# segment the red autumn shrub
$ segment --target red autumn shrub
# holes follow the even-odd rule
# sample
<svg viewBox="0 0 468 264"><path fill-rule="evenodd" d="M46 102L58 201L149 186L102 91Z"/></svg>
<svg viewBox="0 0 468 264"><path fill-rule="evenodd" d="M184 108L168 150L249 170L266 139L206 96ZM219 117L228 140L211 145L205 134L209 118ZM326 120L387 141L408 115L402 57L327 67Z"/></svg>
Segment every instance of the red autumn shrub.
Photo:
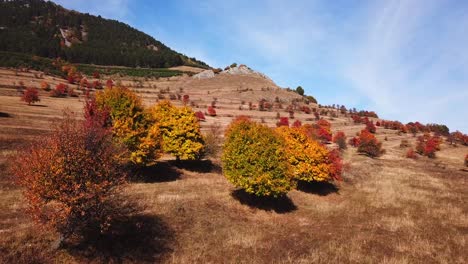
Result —
<svg viewBox="0 0 468 264"><path fill-rule="evenodd" d="M99 79L100 77L100 73L96 71L94 72L93 73L93 78Z"/></svg>
<svg viewBox="0 0 468 264"><path fill-rule="evenodd" d="M378 141L374 135L367 130L365 129L361 131L359 138L358 152L363 153L371 157L377 157L383 154L382 145L382 143L378 142Z"/></svg>
<svg viewBox="0 0 468 264"><path fill-rule="evenodd" d="M11 171L17 182L23 189L29 212L35 221L55 230L66 239L73 235L98 234L105 231L111 223L114 213L110 213L106 205L112 202L114 191L125 182L125 174L121 161L122 149L116 146L109 131L98 127L87 127L83 122L75 120L68 114L57 124L52 134L40 138L40 142L35 143L18 152L11 162Z"/></svg>
<svg viewBox="0 0 468 264"><path fill-rule="evenodd" d="M382 126L381 125L381 124L378 120L376 123L377 128L378 127Z"/></svg>
<svg viewBox="0 0 468 264"><path fill-rule="evenodd" d="M38 89L34 88L27 88L23 93L21 97L21 101L23 101L30 105L40 101Z"/></svg>
<svg viewBox="0 0 468 264"><path fill-rule="evenodd" d="M347 148L346 140L346 136L344 132L340 131L339 131L334 135L333 140L333 142L337 144L340 150L343 150Z"/></svg>
<svg viewBox="0 0 468 264"><path fill-rule="evenodd" d="M288 126L289 128L289 119L286 117L280 117L278 122L276 124L277 127L284 126Z"/></svg>
<svg viewBox="0 0 468 264"><path fill-rule="evenodd" d="M353 146L354 147L358 147L360 142L360 141L359 137L354 137L352 138L348 141L349 145Z"/></svg>
<svg viewBox="0 0 468 264"><path fill-rule="evenodd" d="M406 158L415 159L417 158L416 153L413 148L409 148L407 152L406 153Z"/></svg>
<svg viewBox="0 0 468 264"><path fill-rule="evenodd" d="M184 95L182 100L184 105L187 105L189 102L189 95Z"/></svg>
<svg viewBox="0 0 468 264"><path fill-rule="evenodd" d="M70 84L74 84L75 82L75 78L73 76L69 75L67 78L68 83Z"/></svg>
<svg viewBox="0 0 468 264"><path fill-rule="evenodd" d="M360 116L356 115L352 115L353 122L357 124L360 123L364 122L363 121L363 120Z"/></svg>
<svg viewBox="0 0 468 264"><path fill-rule="evenodd" d="M113 83L112 79L108 79L106 82L106 88L112 88L114 85L114 81Z"/></svg>
<svg viewBox="0 0 468 264"><path fill-rule="evenodd" d="M301 127L302 125L302 124L300 120L296 120L292 125L292 127Z"/></svg>
<svg viewBox="0 0 468 264"><path fill-rule="evenodd" d="M204 114L202 113L204 112L198 111L194 113L196 114L195 115L199 121L205 121L206 119Z"/></svg>
<svg viewBox="0 0 468 264"><path fill-rule="evenodd" d="M94 82L93 80L92 87L92 88L97 89L101 89L103 88L101 82L99 80L95 80Z"/></svg>
<svg viewBox="0 0 468 264"><path fill-rule="evenodd" d="M366 124L366 130L373 134L376 133L376 128L373 122L372 121L368 121Z"/></svg>
<svg viewBox="0 0 468 264"><path fill-rule="evenodd" d="M50 96L55 97L65 97L67 93L68 87L68 86L62 83L60 83L56 85L55 89L51 91Z"/></svg>
<svg viewBox="0 0 468 264"><path fill-rule="evenodd" d="M436 154L436 151L440 150L441 138L438 136L432 136L426 133L422 136L419 136L417 139L416 151L421 155L422 155L426 156L430 158L434 158L436 157L435 152Z"/></svg>
<svg viewBox="0 0 468 264"><path fill-rule="evenodd" d="M343 166L342 158L340 156L340 152L335 149L333 150L331 150L328 154L328 159L332 166L330 168L330 173L331 177L335 180L341 181L342 180Z"/></svg>
<svg viewBox="0 0 468 264"><path fill-rule="evenodd" d="M311 109L307 106L302 106L301 110L306 114L310 114L311 113Z"/></svg>
<svg viewBox="0 0 468 264"><path fill-rule="evenodd" d="M213 117L217 115L216 112L216 111L213 106L209 106L207 110L207 112L209 116L213 116Z"/></svg>
<svg viewBox="0 0 468 264"><path fill-rule="evenodd" d="M318 121L317 122L315 126L316 132L315 134L318 140L319 140L323 143L327 143L331 141L332 139L331 128L331 124L327 121L323 119L322 119Z"/></svg>
<svg viewBox="0 0 468 264"><path fill-rule="evenodd" d="M314 112L314 116L316 120L319 120L320 118L320 114L318 112Z"/></svg>

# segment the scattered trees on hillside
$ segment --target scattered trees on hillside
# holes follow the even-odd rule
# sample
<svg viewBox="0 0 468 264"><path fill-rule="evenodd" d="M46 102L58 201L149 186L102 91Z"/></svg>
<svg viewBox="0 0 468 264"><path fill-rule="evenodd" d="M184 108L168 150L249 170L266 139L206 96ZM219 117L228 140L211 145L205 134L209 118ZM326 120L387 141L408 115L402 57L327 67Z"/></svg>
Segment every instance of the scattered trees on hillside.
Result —
<svg viewBox="0 0 468 264"><path fill-rule="evenodd" d="M33 104L40 101L38 89L34 88L27 88L23 93L21 97L21 101L23 101L29 105Z"/></svg>
<svg viewBox="0 0 468 264"><path fill-rule="evenodd" d="M201 134L199 121L197 117L191 108L187 107L175 107L168 101L162 101L150 110L153 122L153 127L161 131L163 150L175 156L177 160L194 160L202 157L204 146L204 140Z"/></svg>
<svg viewBox="0 0 468 264"><path fill-rule="evenodd" d="M52 134L42 137L39 142L35 142L21 151L19 151L12 161L11 170L19 185L23 187L29 211L34 220L56 230L66 239L73 235L81 235L89 233L96 234L106 231L112 221L113 214L108 214L106 206L115 190L125 182L125 174L122 163L123 149L114 144L109 130L96 126L86 126L84 122L75 120L69 113L56 126Z"/></svg>
<svg viewBox="0 0 468 264"><path fill-rule="evenodd" d="M236 186L243 189L248 193L258 196L267 196L278 197L284 195L294 187L293 175L290 170L287 155L283 150L285 149L285 143L283 139L271 129L263 125L252 121L245 117L239 117L230 124L226 131L222 158L224 174L229 181Z"/></svg>

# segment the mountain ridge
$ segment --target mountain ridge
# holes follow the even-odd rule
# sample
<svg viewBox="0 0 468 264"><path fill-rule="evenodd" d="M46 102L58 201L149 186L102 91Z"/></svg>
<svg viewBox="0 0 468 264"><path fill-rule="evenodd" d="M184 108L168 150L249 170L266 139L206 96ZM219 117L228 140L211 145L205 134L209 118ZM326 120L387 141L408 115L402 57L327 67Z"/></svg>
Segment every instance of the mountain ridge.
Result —
<svg viewBox="0 0 468 264"><path fill-rule="evenodd" d="M206 63L177 52L153 37L120 21L115 20L67 9L51 1L37 0L20 0L14 1L0 0L0 50L4 51L25 53L50 58L61 57L73 63L79 63L133 67L166 68L184 65L203 68L211 68Z"/></svg>

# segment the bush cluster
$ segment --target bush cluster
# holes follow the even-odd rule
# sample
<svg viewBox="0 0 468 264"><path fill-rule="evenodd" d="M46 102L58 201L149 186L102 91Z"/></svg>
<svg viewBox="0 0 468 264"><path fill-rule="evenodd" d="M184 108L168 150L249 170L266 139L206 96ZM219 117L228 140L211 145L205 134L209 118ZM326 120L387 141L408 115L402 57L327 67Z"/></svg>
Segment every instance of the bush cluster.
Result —
<svg viewBox="0 0 468 264"><path fill-rule="evenodd" d="M228 180L236 186L258 196L280 196L285 194L296 185L296 181L319 182L323 181L340 180L342 172L342 162L338 152L329 150L310 136L310 130L306 126L296 127L280 126L273 130L263 125L250 120L246 117L239 117L231 123L226 132L222 159L223 163L223 170Z"/></svg>
<svg viewBox="0 0 468 264"><path fill-rule="evenodd" d="M435 158L436 156L436 151L440 150L440 145L442 141L440 137L436 135L435 136L431 136L431 135L427 133L417 138L416 151L421 155L426 156L430 158Z"/></svg>
<svg viewBox="0 0 468 264"><path fill-rule="evenodd" d="M334 135L333 140L333 142L337 144L340 150L343 150L347 148L346 137L345 133L343 131L339 131Z"/></svg>

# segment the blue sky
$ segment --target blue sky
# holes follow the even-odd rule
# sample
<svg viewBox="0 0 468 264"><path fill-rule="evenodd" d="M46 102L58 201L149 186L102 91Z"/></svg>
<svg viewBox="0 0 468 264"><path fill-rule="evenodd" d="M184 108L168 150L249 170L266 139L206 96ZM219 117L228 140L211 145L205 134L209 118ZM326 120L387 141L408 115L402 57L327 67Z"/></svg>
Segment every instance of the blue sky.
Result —
<svg viewBox="0 0 468 264"><path fill-rule="evenodd" d="M382 118L404 122L415 121L447 124L451 130L468 131L468 1L434 1L430 0L386 1L349 1L345 0L325 1L257 1L173 0L169 1L135 0L102 0L98 1L80 0L58 0L64 7L122 21L154 37L177 51L202 60L215 67L224 67L234 62L245 64L268 75L280 86L294 88L301 85L307 93L316 97L321 104L343 104L349 107L376 111Z"/></svg>

